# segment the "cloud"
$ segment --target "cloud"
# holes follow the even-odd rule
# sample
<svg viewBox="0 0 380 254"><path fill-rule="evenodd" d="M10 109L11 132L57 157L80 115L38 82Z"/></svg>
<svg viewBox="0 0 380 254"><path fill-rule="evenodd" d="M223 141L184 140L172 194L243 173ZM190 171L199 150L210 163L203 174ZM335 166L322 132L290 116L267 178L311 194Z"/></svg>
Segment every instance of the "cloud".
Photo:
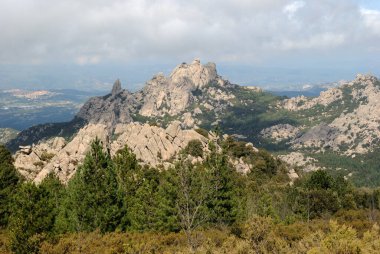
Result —
<svg viewBox="0 0 380 254"><path fill-rule="evenodd" d="M287 5L283 8L283 12L287 15L289 19L292 19L295 13L300 9L305 6L305 2L303 1L295 1Z"/></svg>
<svg viewBox="0 0 380 254"><path fill-rule="evenodd" d="M303 55L305 53L318 56L321 50L330 52L329 57L334 57L338 51L348 53L369 49L379 44L380 25L379 10L363 9L353 0L319 0L301 1L279 0L211 0L207 1L163 0L111 0L107 1L95 0L73 0L59 1L37 0L2 0L0 11L0 63L32 63L36 64L58 62L83 65L113 62L122 62L131 63L138 62L181 61L191 59L195 56L215 61L232 62L264 62L283 57L284 52Z"/></svg>
<svg viewBox="0 0 380 254"><path fill-rule="evenodd" d="M76 58L75 62L80 65L95 64L100 63L100 57L98 56L80 56Z"/></svg>
<svg viewBox="0 0 380 254"><path fill-rule="evenodd" d="M321 33L323 34L317 34L305 39L299 40L285 40L280 43L280 44L274 47L278 48L285 50L306 49L316 49L333 48L343 44L345 41L345 35L343 34Z"/></svg>
<svg viewBox="0 0 380 254"><path fill-rule="evenodd" d="M361 9L361 14L364 20L364 23L374 34L379 35L380 35L380 11L376 10L366 9L362 8L364 9Z"/></svg>

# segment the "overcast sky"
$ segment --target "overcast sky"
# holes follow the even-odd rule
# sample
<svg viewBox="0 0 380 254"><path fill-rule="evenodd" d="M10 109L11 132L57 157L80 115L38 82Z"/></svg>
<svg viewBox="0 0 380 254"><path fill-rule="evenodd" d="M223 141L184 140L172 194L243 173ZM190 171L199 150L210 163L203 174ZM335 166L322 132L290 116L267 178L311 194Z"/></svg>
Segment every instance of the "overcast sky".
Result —
<svg viewBox="0 0 380 254"><path fill-rule="evenodd" d="M12 85L29 87L33 85L56 87L71 87L80 82L79 78L91 81L108 82L120 76L130 86L138 85L159 69L166 72L177 64L198 57L203 61L215 61L220 68L219 72L237 82L262 84L324 81L328 79L351 78L358 72L370 72L380 75L380 1L376 0L195 0L64 0L60 1L42 0L0 0L0 76L0 89ZM63 75L59 70L60 66L66 66L67 72ZM60 83L63 77L69 80Z"/></svg>

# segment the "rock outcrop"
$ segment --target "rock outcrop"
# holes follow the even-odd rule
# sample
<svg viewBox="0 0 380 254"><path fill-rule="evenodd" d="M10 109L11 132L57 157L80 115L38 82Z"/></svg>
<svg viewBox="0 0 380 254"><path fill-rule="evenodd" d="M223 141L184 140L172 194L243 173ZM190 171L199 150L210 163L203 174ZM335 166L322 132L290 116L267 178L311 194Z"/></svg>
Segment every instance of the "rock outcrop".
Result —
<svg viewBox="0 0 380 254"><path fill-rule="evenodd" d="M281 106L286 109L291 111L295 111L306 110L316 106L316 105L320 105L325 106L329 105L335 101L341 99L343 95L343 93L341 89L337 88L331 88L326 91L321 92L319 97L314 98L312 99L308 99L310 98L304 96L300 96L288 99L281 102Z"/></svg>
<svg viewBox="0 0 380 254"><path fill-rule="evenodd" d="M166 114L173 116L178 114L186 109L194 100L192 92L202 88L213 82L223 85L225 82L217 74L215 63L209 63L205 65L200 64L200 60L196 59L190 64L182 63L173 70L169 77L165 77L163 74L159 74L149 81L142 92L142 96L144 99L143 105L140 110L139 113L144 116L162 116Z"/></svg>
<svg viewBox="0 0 380 254"><path fill-rule="evenodd" d="M152 166L156 166L160 164L167 166L180 150L186 147L189 141L196 139L201 141L206 152L208 141L209 140L194 130L185 130L181 128L181 123L177 121L173 121L166 129L141 123L118 124L112 134L106 124L90 124L81 129L73 139L68 143L62 138L55 138L31 147L29 154L21 150L15 154L15 165L24 176L28 179L38 182L42 181L49 173L54 172L64 182L71 178L77 168L83 161L92 141L97 138L102 142L105 148L110 150L111 155L115 155L117 151L123 148L127 145L136 155L141 162ZM112 136L117 137L111 141Z"/></svg>
<svg viewBox="0 0 380 254"><path fill-rule="evenodd" d="M111 91L111 96L115 96L119 93L120 93L122 89L121 87L121 83L119 79L118 78L115 82Z"/></svg>
<svg viewBox="0 0 380 254"><path fill-rule="evenodd" d="M57 137L49 140L45 142L42 142L37 145L29 146L20 146L20 150L15 154L15 160L14 164L21 174L28 179L35 179L37 176L43 169L66 145L66 141L61 137Z"/></svg>
<svg viewBox="0 0 380 254"><path fill-rule="evenodd" d="M277 157L289 165L296 168L299 168L306 172L315 171L321 168L316 165L317 160L313 158L306 156L299 152L293 152L284 155L280 155ZM288 171L290 172L288 173L292 175L292 177L297 178L293 173L295 173L295 171Z"/></svg>
<svg viewBox="0 0 380 254"><path fill-rule="evenodd" d="M88 123L99 124L104 124L109 127L113 128L119 123L128 123L133 121L131 114L135 111L139 104L134 95L126 90L121 90L121 85L119 80L116 80L111 92L112 93L102 97L94 97L85 103L79 112L78 111L77 117L83 119Z"/></svg>
<svg viewBox="0 0 380 254"><path fill-rule="evenodd" d="M155 166L164 162L168 162L171 159L192 140L196 139L201 141L206 151L207 147L208 139L203 136L194 130L185 130L181 128L181 123L178 121L174 121L165 129L155 126L151 126L147 124L133 123L125 125L120 124L116 128L115 135L118 136L116 140L111 143L111 154L115 153L126 145L135 153L137 158L148 164Z"/></svg>
<svg viewBox="0 0 380 254"><path fill-rule="evenodd" d="M280 124L267 128L263 129L260 133L264 138L267 138L273 140L273 142L277 143L285 140L289 140L296 137L299 133L300 129L301 128L293 126L289 124Z"/></svg>
<svg viewBox="0 0 380 254"><path fill-rule="evenodd" d="M336 137L338 133L336 129L326 124L321 124L316 126L312 128L300 137L292 141L293 147L294 148L311 147L324 149L322 148L332 148L337 147L338 144L334 143Z"/></svg>

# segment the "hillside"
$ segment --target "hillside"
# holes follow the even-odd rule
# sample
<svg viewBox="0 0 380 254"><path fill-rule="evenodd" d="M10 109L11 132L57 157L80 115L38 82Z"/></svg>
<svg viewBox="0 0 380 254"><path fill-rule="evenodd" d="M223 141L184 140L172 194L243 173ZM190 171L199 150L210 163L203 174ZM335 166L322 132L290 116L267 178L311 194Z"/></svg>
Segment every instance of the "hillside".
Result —
<svg viewBox="0 0 380 254"><path fill-rule="evenodd" d="M309 98L302 96L284 100L276 106L279 112L283 111L289 118L294 120L294 124L276 125L261 131L261 135L269 142L284 146L282 153L299 152L315 159L310 166L316 168L322 167L333 170L344 170L346 176L353 177L357 183L362 184L378 185L380 179L377 155L379 150L380 118L379 110L380 82L376 77L358 74L355 80L343 83L339 87L329 89L321 93L319 97ZM286 157L287 160L296 164L300 162L300 158L291 155Z"/></svg>
<svg viewBox="0 0 380 254"><path fill-rule="evenodd" d="M9 128L0 128L0 144L4 144L15 138L19 132L19 131Z"/></svg>

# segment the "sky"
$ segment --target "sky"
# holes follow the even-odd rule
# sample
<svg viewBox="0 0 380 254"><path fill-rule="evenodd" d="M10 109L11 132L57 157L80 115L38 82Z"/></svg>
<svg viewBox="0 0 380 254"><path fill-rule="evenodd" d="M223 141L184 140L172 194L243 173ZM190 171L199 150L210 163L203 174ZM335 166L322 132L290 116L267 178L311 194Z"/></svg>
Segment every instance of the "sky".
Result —
<svg viewBox="0 0 380 254"><path fill-rule="evenodd" d="M277 88L306 83L320 83L354 78L355 74L361 72L380 75L380 1L376 0L195 0L64 0L60 1L40 0L0 0L0 89L14 87L31 89L50 88L107 89L116 78L121 78L124 87L134 90L140 87L157 72L169 73L179 63L190 62L195 58L200 58L202 62L215 62L220 75L240 84Z"/></svg>

